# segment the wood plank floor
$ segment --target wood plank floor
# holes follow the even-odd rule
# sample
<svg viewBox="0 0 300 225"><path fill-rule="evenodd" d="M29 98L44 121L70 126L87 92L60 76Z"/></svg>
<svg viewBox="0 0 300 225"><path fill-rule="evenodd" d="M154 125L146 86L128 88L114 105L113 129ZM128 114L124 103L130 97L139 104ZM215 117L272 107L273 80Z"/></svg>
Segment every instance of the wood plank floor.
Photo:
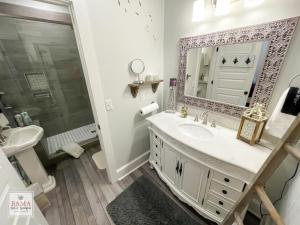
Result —
<svg viewBox="0 0 300 225"><path fill-rule="evenodd" d="M122 180L114 184L110 184L105 170L98 170L91 157L93 153L99 151L99 147L93 147L86 152L78 159L69 159L61 162L53 173L55 176L57 184L56 188L48 194L51 205L45 213L45 216L50 225L114 225L109 216L106 210L106 206L111 202L130 185L138 178L143 175L154 182L160 189L185 211L197 220L204 220L195 211L185 204L179 201L170 191L166 185L162 182L154 171L150 169L148 164L146 164ZM213 224L214 223L207 221L208 225Z"/></svg>

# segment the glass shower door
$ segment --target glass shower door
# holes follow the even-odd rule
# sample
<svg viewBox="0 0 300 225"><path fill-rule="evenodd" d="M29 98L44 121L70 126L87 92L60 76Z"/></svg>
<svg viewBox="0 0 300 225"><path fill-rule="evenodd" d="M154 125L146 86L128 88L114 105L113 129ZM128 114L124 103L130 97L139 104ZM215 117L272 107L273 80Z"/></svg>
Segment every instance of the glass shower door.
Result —
<svg viewBox="0 0 300 225"><path fill-rule="evenodd" d="M10 113L14 115L23 112L28 112L34 123L44 128L44 138L42 142L48 154L54 154L66 144L70 142L77 142L81 144L96 137L93 115L83 73L73 30L72 26L4 17L0 17L0 92L6 92L2 99L6 104L12 106Z"/></svg>

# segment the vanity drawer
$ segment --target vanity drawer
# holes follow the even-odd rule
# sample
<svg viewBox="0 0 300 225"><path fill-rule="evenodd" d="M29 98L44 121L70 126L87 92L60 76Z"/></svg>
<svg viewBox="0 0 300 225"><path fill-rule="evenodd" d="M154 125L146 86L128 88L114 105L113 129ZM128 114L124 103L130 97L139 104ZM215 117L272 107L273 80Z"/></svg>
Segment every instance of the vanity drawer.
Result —
<svg viewBox="0 0 300 225"><path fill-rule="evenodd" d="M160 161L160 157L161 159L160 155L160 151L157 150L153 148L151 152L153 160L155 160L155 159L159 161Z"/></svg>
<svg viewBox="0 0 300 225"><path fill-rule="evenodd" d="M152 149L155 151L159 152L160 153L161 148L159 142L158 144L155 140L152 145Z"/></svg>
<svg viewBox="0 0 300 225"><path fill-rule="evenodd" d="M158 142L156 143L160 144L160 140L161 141L158 135L154 133L153 134L153 141Z"/></svg>
<svg viewBox="0 0 300 225"><path fill-rule="evenodd" d="M158 168L159 168L160 171L161 169L161 165L160 160L159 160L155 158L153 158L153 164Z"/></svg>
<svg viewBox="0 0 300 225"><path fill-rule="evenodd" d="M244 187L245 183L242 181L232 177L228 175L223 174L219 172L213 171L212 179L218 181L218 182L230 187L239 191L242 191Z"/></svg>
<svg viewBox="0 0 300 225"><path fill-rule="evenodd" d="M226 199L233 200L231 201L236 202L240 196L241 194L241 192L237 191L219 183L212 180L210 184L210 191L213 192L214 192L220 195Z"/></svg>
<svg viewBox="0 0 300 225"><path fill-rule="evenodd" d="M206 210L207 210L213 214L217 217L221 219L224 219L226 216L228 212L225 210L217 206L212 203L208 202L206 202L205 205Z"/></svg>
<svg viewBox="0 0 300 225"><path fill-rule="evenodd" d="M233 204L221 197L219 197L217 196L212 193L208 193L206 199L207 202L209 202L213 203L221 208L223 208L225 210L230 211L233 206Z"/></svg>

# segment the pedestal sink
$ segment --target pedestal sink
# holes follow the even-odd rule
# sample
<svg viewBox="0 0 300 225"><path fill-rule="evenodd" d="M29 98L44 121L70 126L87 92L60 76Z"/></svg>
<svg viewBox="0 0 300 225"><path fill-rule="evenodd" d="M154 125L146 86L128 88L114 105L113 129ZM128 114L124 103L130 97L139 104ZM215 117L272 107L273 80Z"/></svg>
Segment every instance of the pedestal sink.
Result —
<svg viewBox="0 0 300 225"><path fill-rule="evenodd" d="M15 128L7 131L7 139L5 144L1 147L4 152L8 157L14 155L28 176L32 183L39 183L42 187L45 193L51 191L56 185L55 178L52 176L48 176L48 175L38 157L33 147L40 141L44 133L43 128L33 125L22 128Z"/></svg>

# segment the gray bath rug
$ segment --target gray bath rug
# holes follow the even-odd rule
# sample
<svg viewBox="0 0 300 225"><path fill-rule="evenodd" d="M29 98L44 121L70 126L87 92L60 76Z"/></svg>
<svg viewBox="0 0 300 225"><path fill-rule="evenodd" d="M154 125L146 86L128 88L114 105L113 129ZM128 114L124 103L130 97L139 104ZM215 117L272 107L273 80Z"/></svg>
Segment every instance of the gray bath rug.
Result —
<svg viewBox="0 0 300 225"><path fill-rule="evenodd" d="M207 225L207 223L197 221L184 211L171 199L166 195L154 184L149 180L143 176L142 176L129 187L107 206L107 211L116 225Z"/></svg>

